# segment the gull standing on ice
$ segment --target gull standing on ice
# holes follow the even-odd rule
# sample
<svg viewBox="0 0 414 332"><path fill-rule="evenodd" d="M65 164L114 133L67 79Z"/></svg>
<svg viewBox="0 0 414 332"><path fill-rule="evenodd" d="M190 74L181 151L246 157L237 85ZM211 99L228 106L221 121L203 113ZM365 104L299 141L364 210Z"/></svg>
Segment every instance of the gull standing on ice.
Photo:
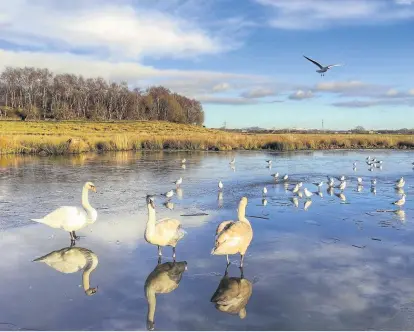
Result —
<svg viewBox="0 0 414 332"><path fill-rule="evenodd" d="M224 189L223 188L223 182L222 184L221 179L218 184L219 191L220 190Z"/></svg>

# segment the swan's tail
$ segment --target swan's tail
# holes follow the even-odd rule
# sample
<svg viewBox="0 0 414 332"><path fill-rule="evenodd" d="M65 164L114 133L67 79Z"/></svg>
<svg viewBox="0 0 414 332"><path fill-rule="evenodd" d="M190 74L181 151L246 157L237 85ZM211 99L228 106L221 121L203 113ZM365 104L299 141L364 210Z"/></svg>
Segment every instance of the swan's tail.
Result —
<svg viewBox="0 0 414 332"><path fill-rule="evenodd" d="M188 234L181 226L178 230L178 236L179 240L180 240Z"/></svg>

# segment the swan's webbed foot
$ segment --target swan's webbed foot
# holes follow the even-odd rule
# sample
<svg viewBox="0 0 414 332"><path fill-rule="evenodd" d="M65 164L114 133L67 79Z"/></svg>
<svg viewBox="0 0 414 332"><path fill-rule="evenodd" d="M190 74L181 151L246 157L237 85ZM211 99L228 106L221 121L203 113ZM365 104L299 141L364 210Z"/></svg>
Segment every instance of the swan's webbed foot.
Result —
<svg viewBox="0 0 414 332"><path fill-rule="evenodd" d="M161 264L162 261L162 257L160 256L158 256L158 265Z"/></svg>

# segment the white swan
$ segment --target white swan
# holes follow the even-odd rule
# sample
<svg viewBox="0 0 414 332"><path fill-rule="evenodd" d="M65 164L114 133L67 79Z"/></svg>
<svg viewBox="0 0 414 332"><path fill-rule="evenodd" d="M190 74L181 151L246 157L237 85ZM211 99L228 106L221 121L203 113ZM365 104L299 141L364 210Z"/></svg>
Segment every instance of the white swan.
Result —
<svg viewBox="0 0 414 332"><path fill-rule="evenodd" d="M95 185L91 182L86 182L82 191L82 208L75 206L62 206L40 219L30 219L33 221L45 224L53 228L61 228L70 233L72 244L78 238L74 232L84 227L88 224L91 224L95 222L97 218L97 212L90 204L88 200L88 190L96 191Z"/></svg>
<svg viewBox="0 0 414 332"><path fill-rule="evenodd" d="M173 257L175 261L175 248L177 244L187 233L182 227L182 226L179 220L167 218L161 219L156 222L155 208L154 197L149 194L146 198L148 213L148 218L146 227L145 232L145 240L149 243L158 246L158 255L162 256L161 247L167 246L171 246L173 249Z"/></svg>
<svg viewBox="0 0 414 332"><path fill-rule="evenodd" d="M93 270L95 270L98 264L98 258L95 253L88 249L77 247L65 247L33 260L35 262L42 262L62 273L68 274L77 272L83 268L82 283L86 295L92 295L96 293L99 287L90 287L90 275Z"/></svg>

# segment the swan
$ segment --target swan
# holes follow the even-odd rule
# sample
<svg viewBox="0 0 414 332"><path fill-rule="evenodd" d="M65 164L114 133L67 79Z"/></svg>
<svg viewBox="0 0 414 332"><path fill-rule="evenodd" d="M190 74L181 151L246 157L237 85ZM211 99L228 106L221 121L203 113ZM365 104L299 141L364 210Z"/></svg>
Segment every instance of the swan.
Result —
<svg viewBox="0 0 414 332"><path fill-rule="evenodd" d="M53 228L61 228L70 233L72 246L75 240L79 239L74 232L84 227L88 224L91 224L95 222L97 218L97 212L90 204L88 200L88 190L96 191L95 185L91 182L86 182L83 187L82 194L82 203L83 209L76 206L62 206L40 219L30 219L33 221L47 225Z"/></svg>
<svg viewBox="0 0 414 332"><path fill-rule="evenodd" d="M220 190L224 189L223 188L223 184L221 180L220 180L218 184L219 191Z"/></svg>
<svg viewBox="0 0 414 332"><path fill-rule="evenodd" d="M48 254L33 260L35 262L42 262L62 273L68 274L77 272L83 268L82 280L82 284L86 295L90 296L96 293L99 287L90 287L90 273L95 270L98 264L98 258L96 254L89 249L78 247L66 247L59 250L53 251Z"/></svg>
<svg viewBox="0 0 414 332"><path fill-rule="evenodd" d="M250 223L245 216L245 210L248 201L246 197L242 197L239 203L238 210L238 221L225 221L219 224L216 230L216 236L215 245L211 252L212 255L226 255L228 264L230 263L228 256L229 255L240 253L241 257L240 265L242 268L245 253L247 250L253 237L253 231Z"/></svg>
<svg viewBox="0 0 414 332"><path fill-rule="evenodd" d="M166 262L162 264L159 258L158 264L152 272L148 276L145 282L144 287L145 295L148 303L147 324L147 330L154 330L155 321L154 320L156 305L156 294L167 294L177 289L182 278L183 273L187 270L187 261L177 262Z"/></svg>
<svg viewBox="0 0 414 332"><path fill-rule="evenodd" d="M148 212L148 218L144 236L146 241L151 244L158 246L158 255L162 257L161 247L167 246L171 246L173 251L173 255L174 261L176 256L175 249L177 244L187 233L182 227L181 222L175 219L167 218L160 219L156 222L155 208L154 197L150 195L147 195L146 200Z"/></svg>
<svg viewBox="0 0 414 332"><path fill-rule="evenodd" d="M215 304L215 308L222 312L230 314L237 314L242 320L247 316L246 306L252 294L252 284L249 280L244 278L243 268L240 268L240 278L234 277L228 277L228 269L229 265L227 265L224 275L219 284L217 289L209 301Z"/></svg>

